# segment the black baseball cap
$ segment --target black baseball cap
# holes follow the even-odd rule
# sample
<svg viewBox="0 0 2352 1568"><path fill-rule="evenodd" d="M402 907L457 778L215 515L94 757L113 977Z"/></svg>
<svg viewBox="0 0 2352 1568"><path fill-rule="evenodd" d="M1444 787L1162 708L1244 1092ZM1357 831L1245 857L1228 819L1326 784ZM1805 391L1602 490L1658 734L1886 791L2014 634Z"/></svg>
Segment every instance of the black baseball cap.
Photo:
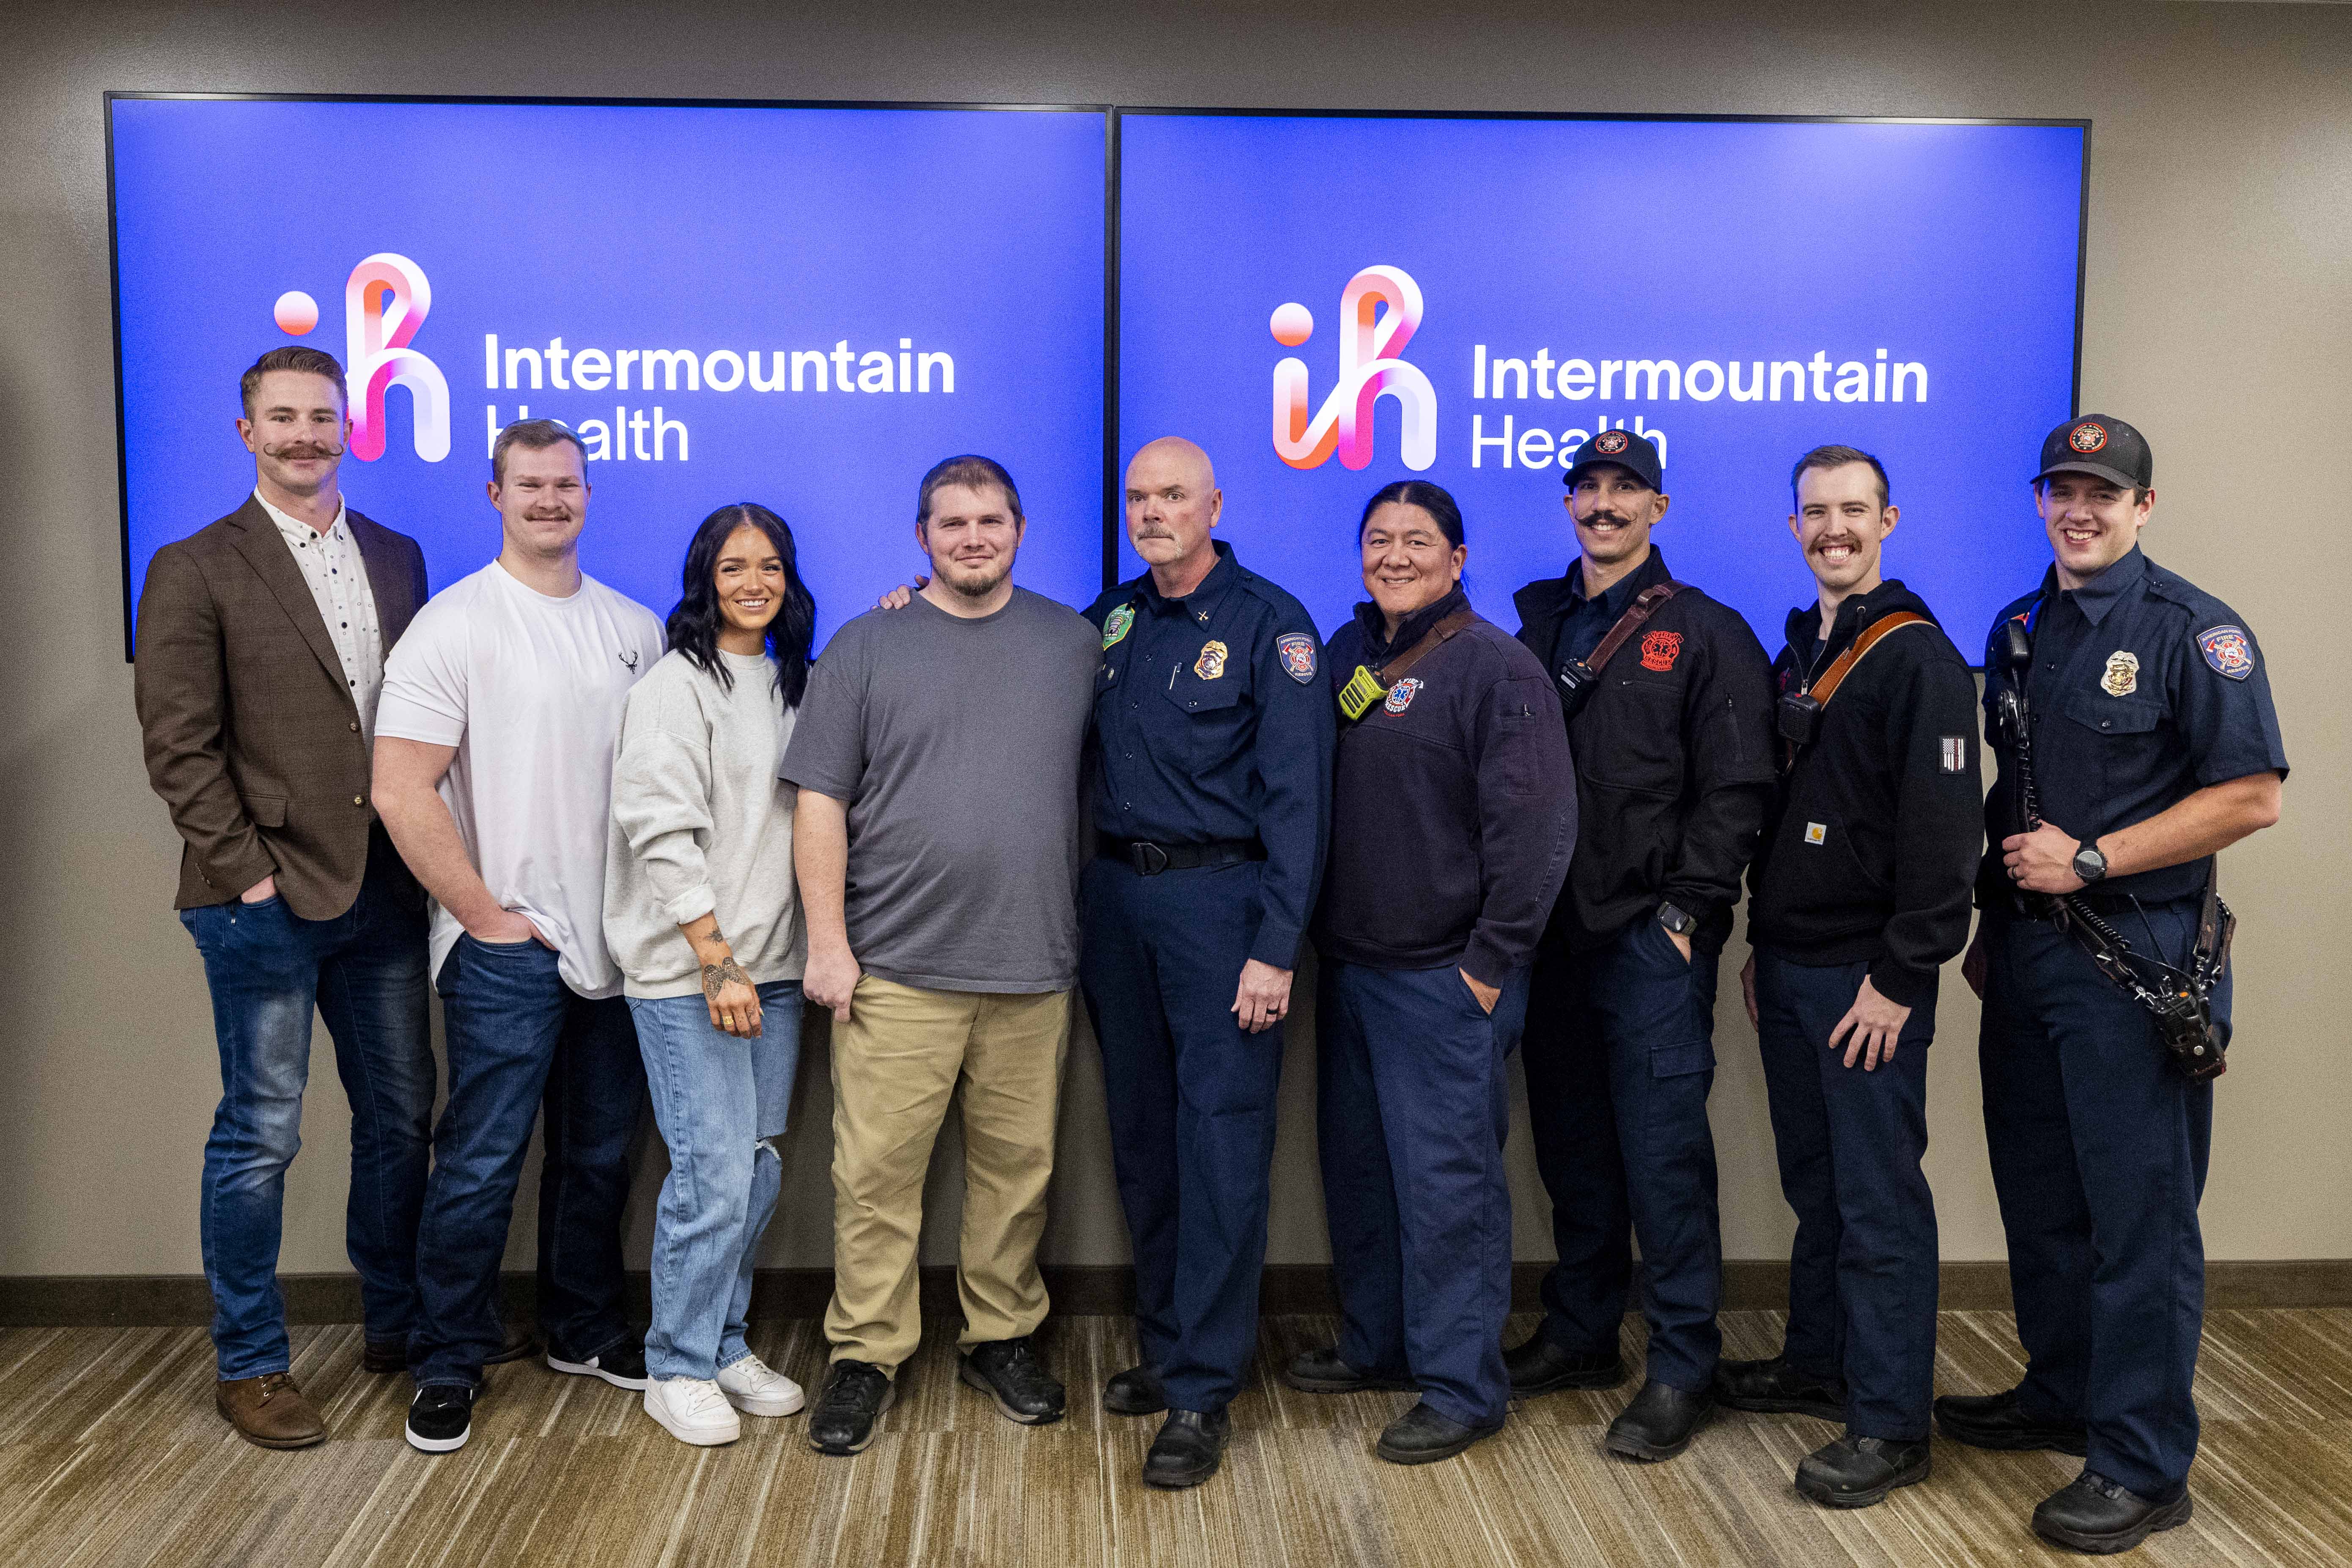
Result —
<svg viewBox="0 0 2352 1568"><path fill-rule="evenodd" d="M2053 428L2042 444L2035 483L2059 472L2081 472L2123 486L2141 489L2153 488L2152 453L2144 437L2132 426L2105 415L2090 413Z"/></svg>
<svg viewBox="0 0 2352 1568"><path fill-rule="evenodd" d="M1633 473L1653 490L1662 490L1662 465L1656 446L1649 437L1622 429L1598 430L1577 448L1564 476L1564 484L1573 486L1583 470L1598 466L1616 465Z"/></svg>

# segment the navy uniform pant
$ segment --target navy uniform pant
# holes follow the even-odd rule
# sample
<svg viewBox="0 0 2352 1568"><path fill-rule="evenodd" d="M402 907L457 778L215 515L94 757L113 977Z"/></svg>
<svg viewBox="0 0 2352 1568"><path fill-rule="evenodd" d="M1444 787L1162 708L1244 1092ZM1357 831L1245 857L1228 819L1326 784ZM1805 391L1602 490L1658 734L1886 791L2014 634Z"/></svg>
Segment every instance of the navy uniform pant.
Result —
<svg viewBox="0 0 2352 1568"><path fill-rule="evenodd" d="M1644 915L1596 949L1574 952L1548 942L1536 960L1527 1022L1526 1073L1537 1162L1551 1203L1558 1262L1543 1282L1546 1337L1571 1354L1614 1354L1632 1279L1631 1237L1638 1237L1644 1264L1643 1308L1649 1328L1646 1376L1694 1394L1709 1386L1720 1350L1721 1252L1715 1152L1706 1106L1714 1070L1712 1028L1719 952L1700 944L1687 962L1654 918Z"/></svg>
<svg viewBox="0 0 2352 1568"><path fill-rule="evenodd" d="M2200 1430L2191 1388L2201 1329L2204 1263L2198 1214L2210 1143L2212 1086L2193 1084L2170 1065L2153 1018L2098 972L2076 942L2053 925L1997 913L1987 915L1989 976L1979 1044L1988 1146L2008 1243L2018 1331L2030 1361L2019 1404L2032 1414L2083 1420L2089 1429L2086 1468L2146 1497L2168 1501L2185 1488ZM2183 900L2110 917L2137 951L2183 964L2193 943L2198 905ZM2213 996L2217 1017L2228 1018L2228 977Z"/></svg>
<svg viewBox="0 0 2352 1568"><path fill-rule="evenodd" d="M1761 1053L1782 1190L1799 1222L1792 1252L1784 1355L1793 1367L1846 1384L1848 1433L1895 1441L1925 1441L1930 1426L1938 1274L1937 1232L1932 1195L1921 1164L1927 1141L1926 1116L1927 1050L1933 1036L1933 1004L1915 1009L1898 1037L1895 1056L1873 1068L1845 1065L1845 1046L1829 1049L1830 1036L1852 1006L1869 969L1866 963L1807 966L1767 946L1756 951L1756 983Z"/></svg>
<svg viewBox="0 0 2352 1568"><path fill-rule="evenodd" d="M1526 972L1507 980L1492 1015L1484 1010L1455 966L1398 972L1326 959L1320 970L1317 1008L1319 1155L1342 1330L1338 1347L1341 1361L1360 1371L1411 1377L1430 1406L1454 1421L1483 1427L1504 1420L1509 1395L1499 1340L1509 1310L1512 1248L1510 1202L1502 1152L1508 1128L1507 1057L1517 1043L1526 1006Z"/></svg>
<svg viewBox="0 0 2352 1568"><path fill-rule="evenodd" d="M1138 1336L1143 1363L1160 1375L1172 1408L1221 1411L1236 1394L1255 1350L1283 1039L1281 1026L1254 1036L1242 1029L1232 1005L1261 920L1257 864L1168 871L1146 878L1122 863L1097 858L1084 871L1081 990L1102 1051L1116 1178L1135 1257Z"/></svg>

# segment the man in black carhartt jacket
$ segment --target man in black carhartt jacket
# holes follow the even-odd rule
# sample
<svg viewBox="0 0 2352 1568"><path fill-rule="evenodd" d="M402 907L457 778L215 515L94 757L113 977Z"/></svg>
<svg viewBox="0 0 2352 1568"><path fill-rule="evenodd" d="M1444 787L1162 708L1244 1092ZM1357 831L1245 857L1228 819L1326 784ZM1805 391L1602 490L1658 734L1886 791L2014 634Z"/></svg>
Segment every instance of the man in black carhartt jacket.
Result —
<svg viewBox="0 0 2352 1568"><path fill-rule="evenodd" d="M1772 783L1769 672L1762 647L1736 611L1678 584L1587 683L1580 707L1568 689L1644 591L1672 583L1649 531L1667 510L1656 447L1629 431L1601 430L1576 450L1565 478L1580 558L1562 578L1531 584L1517 595L1523 640L1562 689L1578 783L1579 832L1568 881L1536 957L1524 1043L1535 1151L1551 1203L1559 1261L1545 1279L1546 1321L1538 1333L1505 1356L1515 1395L1616 1385L1625 1375L1616 1347L1632 1272L1629 1233L1641 1240L1650 1332L1644 1385L1610 1426L1607 1447L1630 1458L1662 1459L1681 1452L1713 1407L1721 1266L1714 1150L1705 1106L1713 1074L1712 1026L1717 965Z"/></svg>
<svg viewBox="0 0 2352 1568"><path fill-rule="evenodd" d="M1964 660L1916 594L1880 574L1881 544L1898 521L1878 460L1850 447L1809 451L1792 470L1793 531L1818 584L1818 603L1791 611L1776 673L1783 710L1811 727L1811 739L1783 734L1785 768L1751 876L1750 961L1741 975L1750 1017L1757 1024L1784 1194L1798 1217L1783 1352L1768 1360L1721 1363L1717 1396L1734 1409L1808 1413L1844 1423L1845 1435L1804 1458L1795 1475L1798 1489L1825 1505L1861 1507L1927 1477L1938 1260L1935 1209L1924 1173L1926 1077L1939 968L1965 946L1982 828L1974 681Z"/></svg>

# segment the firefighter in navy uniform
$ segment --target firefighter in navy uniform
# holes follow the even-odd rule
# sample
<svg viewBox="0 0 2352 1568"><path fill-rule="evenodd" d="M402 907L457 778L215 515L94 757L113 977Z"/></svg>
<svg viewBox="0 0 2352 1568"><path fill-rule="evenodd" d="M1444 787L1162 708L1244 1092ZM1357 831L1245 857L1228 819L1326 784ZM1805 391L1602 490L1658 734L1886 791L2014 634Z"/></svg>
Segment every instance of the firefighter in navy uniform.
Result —
<svg viewBox="0 0 2352 1568"><path fill-rule="evenodd" d="M2201 1322L2204 1265L2197 1211L2210 1147L2212 1055L2228 1043L2227 920L2206 917L2216 852L2277 820L2287 763L2261 654L2251 630L2228 606L2145 557L2137 542L2153 505L2151 453L2137 430L2095 414L2063 424L2045 439L2033 491L2055 558L2040 588L2001 610L1988 645L1986 704L2000 769L1987 816L1991 838L1978 891L1983 916L1966 971L1984 999L1980 1058L1989 1151L2009 1247L2012 1296L2028 1372L2013 1390L1935 1401L1936 1423L1948 1437L1988 1448L2050 1448L2086 1458L2081 1476L2038 1506L2032 1524L2043 1536L2088 1552L2122 1551L2190 1517L2188 1479L2199 1432L2191 1386ZM2159 1022L2167 994L2204 1003L2186 1029Z"/></svg>
<svg viewBox="0 0 2352 1568"><path fill-rule="evenodd" d="M1141 448L1126 474L1128 536L1151 569L1104 594L1086 613L1104 643L1088 752L1097 855L1083 871L1081 990L1102 1051L1117 1182L1133 1247L1140 1364L1108 1380L1103 1405L1116 1415L1170 1413L1147 1458L1142 1479L1161 1488L1196 1485L1215 1472L1230 1429L1225 1407L1239 1389L1255 1344L1283 1032L1296 958L1317 900L1328 833L1335 722L1312 619L1293 596L1243 568L1228 547L1211 539L1222 504L1208 455L1192 442L1164 437Z"/></svg>
<svg viewBox="0 0 2352 1568"><path fill-rule="evenodd" d="M1718 963L1775 778L1769 661L1738 613L1673 578L1649 534L1668 508L1655 445L1625 430L1598 431L1574 452L1565 478L1580 558L1563 576L1529 584L1517 595L1521 640L1544 666L1561 697L1576 772L1580 819L1574 859L1535 961L1523 1049L1535 1151L1552 1208L1559 1262L1544 1280L1545 1322L1505 1360L1514 1395L1614 1386L1625 1377L1617 1342L1632 1277L1631 1237L1638 1237L1645 1267L1643 1309L1650 1328L1644 1384L1609 1426L1607 1449L1627 1458L1664 1459L1681 1452L1713 1409L1722 1270L1715 1154L1706 1106L1714 1071L1712 1028Z"/></svg>
<svg viewBox="0 0 2352 1568"><path fill-rule="evenodd" d="M1817 602L1791 611L1775 670L1784 772L1750 876L1749 961L1741 976L1748 1014L1758 1030L1782 1190L1797 1219L1783 1350L1769 1360L1720 1363L1717 1397L1732 1409L1804 1413L1842 1423L1844 1435L1805 1458L1793 1477L1800 1492L1830 1507L1864 1507L1927 1477L1939 1260L1934 1203L1925 1173L1927 1067L1941 967L1965 947L1983 836L1974 678L1925 604L1900 582L1881 577L1882 544L1899 521L1881 464L1851 447L1810 450L1792 470L1793 531L1818 585Z"/></svg>

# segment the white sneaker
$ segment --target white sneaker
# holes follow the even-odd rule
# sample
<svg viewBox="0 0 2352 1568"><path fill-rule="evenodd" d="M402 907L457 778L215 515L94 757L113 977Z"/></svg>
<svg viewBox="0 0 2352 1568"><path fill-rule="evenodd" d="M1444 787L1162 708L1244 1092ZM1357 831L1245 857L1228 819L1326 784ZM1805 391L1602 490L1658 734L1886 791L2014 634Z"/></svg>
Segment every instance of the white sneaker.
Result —
<svg viewBox="0 0 2352 1568"><path fill-rule="evenodd" d="M687 1378L656 1378L649 1382L642 1397L646 1413L680 1441L693 1446L719 1446L737 1441L740 1435L740 1422L716 1382Z"/></svg>
<svg viewBox="0 0 2352 1568"><path fill-rule="evenodd" d="M756 1354L749 1354L718 1372L717 1383L728 1403L741 1413L761 1416L784 1416L800 1411L805 1403L804 1390L795 1382L766 1365Z"/></svg>

